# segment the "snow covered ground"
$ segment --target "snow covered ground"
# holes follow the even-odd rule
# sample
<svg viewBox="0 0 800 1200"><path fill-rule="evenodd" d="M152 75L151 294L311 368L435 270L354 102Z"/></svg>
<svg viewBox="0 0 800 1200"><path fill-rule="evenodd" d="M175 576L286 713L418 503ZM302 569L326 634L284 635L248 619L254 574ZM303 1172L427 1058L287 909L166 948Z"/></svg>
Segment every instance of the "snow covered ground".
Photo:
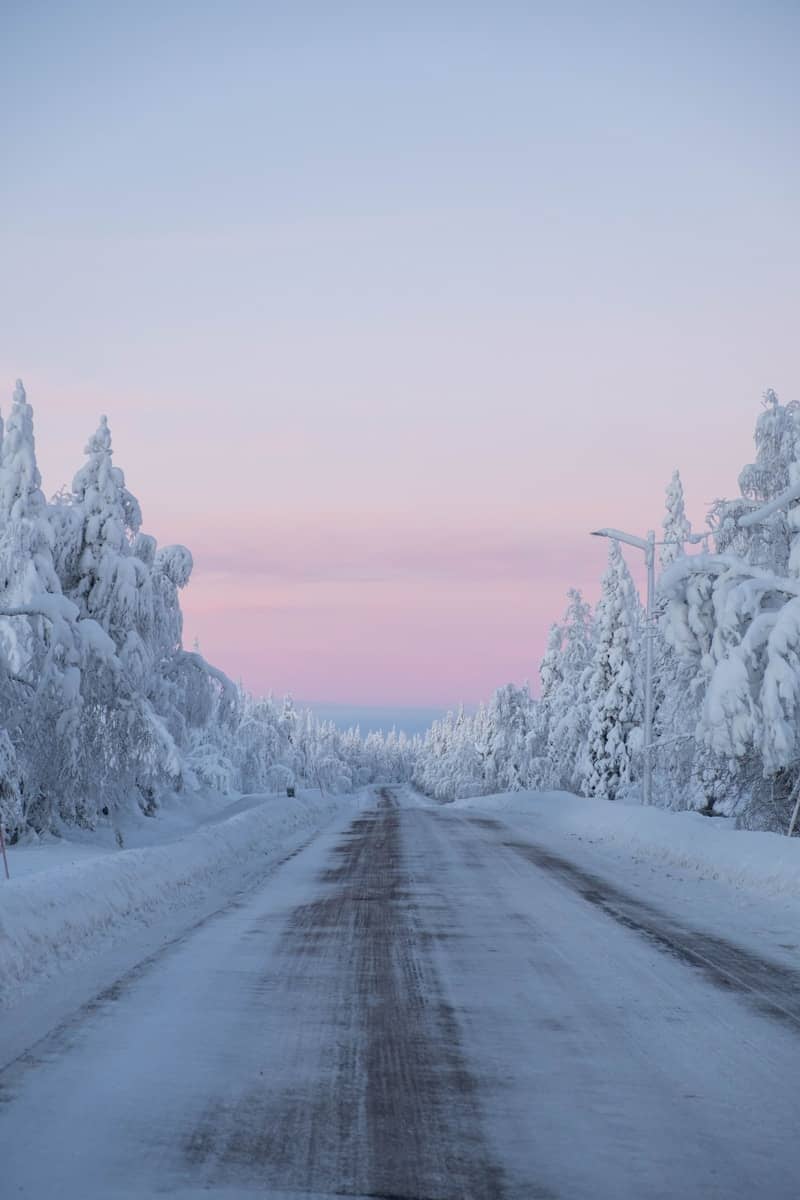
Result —
<svg viewBox="0 0 800 1200"><path fill-rule="evenodd" d="M588 870L619 883L684 920L700 920L709 931L736 940L796 969L800 956L800 838L791 839L771 833L739 830L726 818L707 818L695 812L677 812L582 797L563 792L526 792L522 791L455 801L452 808L501 816L504 824L542 845L555 849Z"/></svg>
<svg viewBox="0 0 800 1200"><path fill-rule="evenodd" d="M261 880L272 866L343 812L349 817L363 802L363 796L332 797L310 789L289 800L285 795L250 795L231 801L209 796L165 808L156 819L129 817L123 831L125 849L119 850L111 828L8 848L11 881L0 880L0 1006L11 1006L55 976L69 977L80 965L85 981L103 982L103 973L86 968L87 961L121 948L110 965L116 970L125 965L125 950L141 954Z"/></svg>
<svg viewBox="0 0 800 1200"><path fill-rule="evenodd" d="M118 850L112 828L8 848L11 882L0 880L0 1006L11 1006L52 978L70 976L81 964L86 981L103 976L85 965L122 946L144 952L263 877L275 863L340 814L347 818L368 796L323 797L318 791L302 791L293 802L284 796L245 796L230 800L211 795L165 808L156 820L129 816L123 830L125 850ZM706 927L796 966L800 944L800 841L768 833L737 831L728 820L578 797L564 792L515 792L456 801L452 809L500 814L505 824L545 845L568 850L571 859L607 878L624 879L625 885L685 918L700 914ZM118 954L112 959L116 967L125 964Z"/></svg>
<svg viewBox="0 0 800 1200"><path fill-rule="evenodd" d="M563 1200L796 1200L800 1174L795 1113L800 1054L800 972L776 965L772 953L742 951L737 933L743 911L770 923L770 904L796 902L787 892L770 896L631 851L624 811L597 810L621 824L614 841L584 837L592 816L578 822L583 802L560 797L501 797L474 806L434 804L399 788L374 792L357 812L342 805L324 831L244 893L149 956L14 1053L18 1028L29 1020L27 1003L0 1022L0 1188L15 1196L134 1200L153 1195L239 1197L438 1197L442 1200L528 1200L556 1196ZM708 937L708 916L727 924L727 936ZM231 821L255 821L258 806Z"/></svg>

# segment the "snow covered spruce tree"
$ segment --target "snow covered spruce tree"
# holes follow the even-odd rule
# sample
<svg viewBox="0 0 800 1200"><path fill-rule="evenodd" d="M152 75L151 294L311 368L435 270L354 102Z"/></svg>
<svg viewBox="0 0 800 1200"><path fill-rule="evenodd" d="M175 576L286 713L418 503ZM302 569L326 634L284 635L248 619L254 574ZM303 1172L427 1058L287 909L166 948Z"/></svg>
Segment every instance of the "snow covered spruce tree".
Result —
<svg viewBox="0 0 800 1200"><path fill-rule="evenodd" d="M744 825L785 829L793 787L800 771L798 732L800 687L800 507L795 503L750 527L736 525L736 518L771 500L800 478L800 407L780 404L774 392L768 392L755 430L756 460L740 472L741 497L735 501L717 501L711 512L717 553L692 556L675 562L664 575L660 588L668 603L665 634L693 672L701 695L696 772L705 790L708 810L732 814Z"/></svg>
<svg viewBox="0 0 800 1200"><path fill-rule="evenodd" d="M84 719L82 736L91 761L100 808L116 812L135 802L146 812L154 810L160 788L175 788L181 776L181 756L164 718L154 704L159 690L159 618L166 614L155 606L153 587L155 540L139 535L142 519L139 503L127 488L122 470L113 463L111 436L106 417L101 417L99 427L86 445L87 462L75 475L69 504L61 527L65 535L60 558L63 591L77 604L82 617L96 621L114 643L116 658L91 674L84 689Z"/></svg>
<svg viewBox="0 0 800 1200"><path fill-rule="evenodd" d="M756 450L755 461L744 466L739 475L740 496L732 500L716 500L708 515L718 553L733 553L753 566L760 566L782 575L788 569L790 544L792 538L791 519L786 511L780 509L764 521L747 528L737 524L738 518L776 498L794 481L797 471L800 430L800 404L793 402L783 406L774 390L768 389L763 398L763 410L757 420L754 435Z"/></svg>
<svg viewBox="0 0 800 1200"><path fill-rule="evenodd" d="M664 631L666 602L659 594L656 601L654 664L654 749L653 757L654 789L658 804L679 809L704 806L697 780L695 731L699 713L698 685L695 672L675 651ZM686 542L692 537L691 525L686 515L683 487L679 472L675 470L666 488L666 512L662 523L663 537L659 558L662 573L686 554Z"/></svg>
<svg viewBox="0 0 800 1200"><path fill-rule="evenodd" d="M540 790L553 786L554 769L548 751L551 721L552 699L562 683L562 670L561 661L564 630L562 625L556 622L550 627L544 654L539 667L540 685L540 695L533 709L531 727L528 740L529 748L529 784Z"/></svg>
<svg viewBox="0 0 800 1200"><path fill-rule="evenodd" d="M546 755L550 770L549 786L578 791L589 770L587 758L590 711L589 684L594 656L593 623L590 605L584 601L580 590L569 589L566 614L560 625L560 640L557 665L542 675L542 707L546 707L548 716Z"/></svg>
<svg viewBox="0 0 800 1200"><path fill-rule="evenodd" d="M698 735L703 748L718 759L716 767L701 757L709 809L738 816L742 823L779 828L787 816L786 809L800 759L798 732L800 709L800 581L751 566L734 555L697 555L674 564L661 583L669 602L667 631L675 648L695 670L703 689ZM713 785L720 774L725 786L720 789Z"/></svg>
<svg viewBox="0 0 800 1200"><path fill-rule="evenodd" d="M81 717L80 681L84 650L77 609L63 597L54 564L54 539L36 460L32 410L21 382L17 383L0 450L0 695L5 731L2 750L3 794L16 796L11 814L6 801L4 819L12 838L25 826L47 828L54 805L67 820L79 810L80 801L70 785L77 754L78 723ZM100 639L85 638L104 656L111 648Z"/></svg>
<svg viewBox="0 0 800 1200"><path fill-rule="evenodd" d="M44 616L32 615L40 600L61 592L52 561L52 534L46 515L46 505L36 462L32 412L21 381L16 382L11 412L0 443L0 612L20 614L0 618L2 718L6 726L2 741L3 796L0 801L5 827L14 837L29 810L40 803L41 784L35 781L35 765L39 766L38 734L47 705L42 703L57 678L57 664L47 661L50 640ZM23 758L36 800L23 796L22 763ZM49 666L49 683L43 688L39 680L45 667Z"/></svg>
<svg viewBox="0 0 800 1200"><path fill-rule="evenodd" d="M609 562L602 581L602 589L595 616L595 635L593 655L587 682L588 718L587 760L583 788L586 794L614 800L633 779L635 762L641 750L643 709L639 664L642 619L640 606L633 582L617 542L612 540L609 549Z"/></svg>
<svg viewBox="0 0 800 1200"><path fill-rule="evenodd" d="M531 774L531 737L534 725L533 716L534 708L527 683L520 686L508 684L497 689L490 702L487 713L487 752L483 766L486 789L490 792L521 790L529 786Z"/></svg>
<svg viewBox="0 0 800 1200"><path fill-rule="evenodd" d="M691 525L686 515L683 486L679 472L676 468L666 489L666 512L662 522L663 536L663 543L660 549L659 560L662 571L674 561L685 553L685 545L691 534Z"/></svg>

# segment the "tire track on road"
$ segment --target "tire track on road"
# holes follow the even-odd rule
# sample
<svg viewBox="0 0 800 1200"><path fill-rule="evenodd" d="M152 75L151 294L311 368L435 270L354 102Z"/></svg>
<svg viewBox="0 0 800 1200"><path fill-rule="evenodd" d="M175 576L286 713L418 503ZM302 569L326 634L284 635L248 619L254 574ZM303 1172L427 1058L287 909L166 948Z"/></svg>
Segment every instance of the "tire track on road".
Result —
<svg viewBox="0 0 800 1200"><path fill-rule="evenodd" d="M325 893L294 911L276 954L261 978L258 1002L271 1009L287 1033L279 1063L268 1059L232 1104L214 1103L186 1141L185 1151L190 1167L204 1171L211 1186L239 1182L312 1194L382 1198L386 1200L503 1200L504 1180L483 1136L476 1084L461 1049L457 1023L438 976L429 941L423 937L401 834L402 812L386 789L376 810L356 818L335 850L336 862L321 874Z"/></svg>
<svg viewBox="0 0 800 1200"><path fill-rule="evenodd" d="M498 835L501 845L557 879L619 924L645 938L655 947L699 971L716 987L737 993L760 1013L781 1021L800 1034L800 972L763 958L721 937L682 924L663 911L567 859L532 843L506 839L502 835L511 832L502 823L492 818L468 817L469 822Z"/></svg>

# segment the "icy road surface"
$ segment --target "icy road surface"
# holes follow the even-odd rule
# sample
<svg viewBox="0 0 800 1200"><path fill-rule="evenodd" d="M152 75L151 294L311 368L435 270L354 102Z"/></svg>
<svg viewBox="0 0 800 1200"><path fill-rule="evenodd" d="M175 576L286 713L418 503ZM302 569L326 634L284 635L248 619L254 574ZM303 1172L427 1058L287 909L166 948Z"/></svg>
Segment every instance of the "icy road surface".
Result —
<svg viewBox="0 0 800 1200"><path fill-rule="evenodd" d="M135 969L0 1072L0 1196L71 1200L121 1197L357 1197L390 1200L701 1197L795 1199L800 1193L800 976L702 932L685 924L626 892L624 878L603 881L489 816L420 804L387 790L370 809L322 834L252 891Z"/></svg>

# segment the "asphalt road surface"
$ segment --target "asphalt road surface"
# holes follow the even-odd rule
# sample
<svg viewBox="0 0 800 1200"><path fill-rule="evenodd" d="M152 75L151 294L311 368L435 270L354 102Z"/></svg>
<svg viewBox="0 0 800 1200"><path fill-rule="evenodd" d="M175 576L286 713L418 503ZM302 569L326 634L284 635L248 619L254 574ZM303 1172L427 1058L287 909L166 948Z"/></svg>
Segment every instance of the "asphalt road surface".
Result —
<svg viewBox="0 0 800 1200"><path fill-rule="evenodd" d="M387 789L358 817L319 836L253 891L136 968L0 1072L0 1196L61 1200L158 1196L485 1200L492 1198L793 1198L800 1196L800 976L658 911L614 882L587 874L568 859L517 837L500 821L417 801Z"/></svg>

